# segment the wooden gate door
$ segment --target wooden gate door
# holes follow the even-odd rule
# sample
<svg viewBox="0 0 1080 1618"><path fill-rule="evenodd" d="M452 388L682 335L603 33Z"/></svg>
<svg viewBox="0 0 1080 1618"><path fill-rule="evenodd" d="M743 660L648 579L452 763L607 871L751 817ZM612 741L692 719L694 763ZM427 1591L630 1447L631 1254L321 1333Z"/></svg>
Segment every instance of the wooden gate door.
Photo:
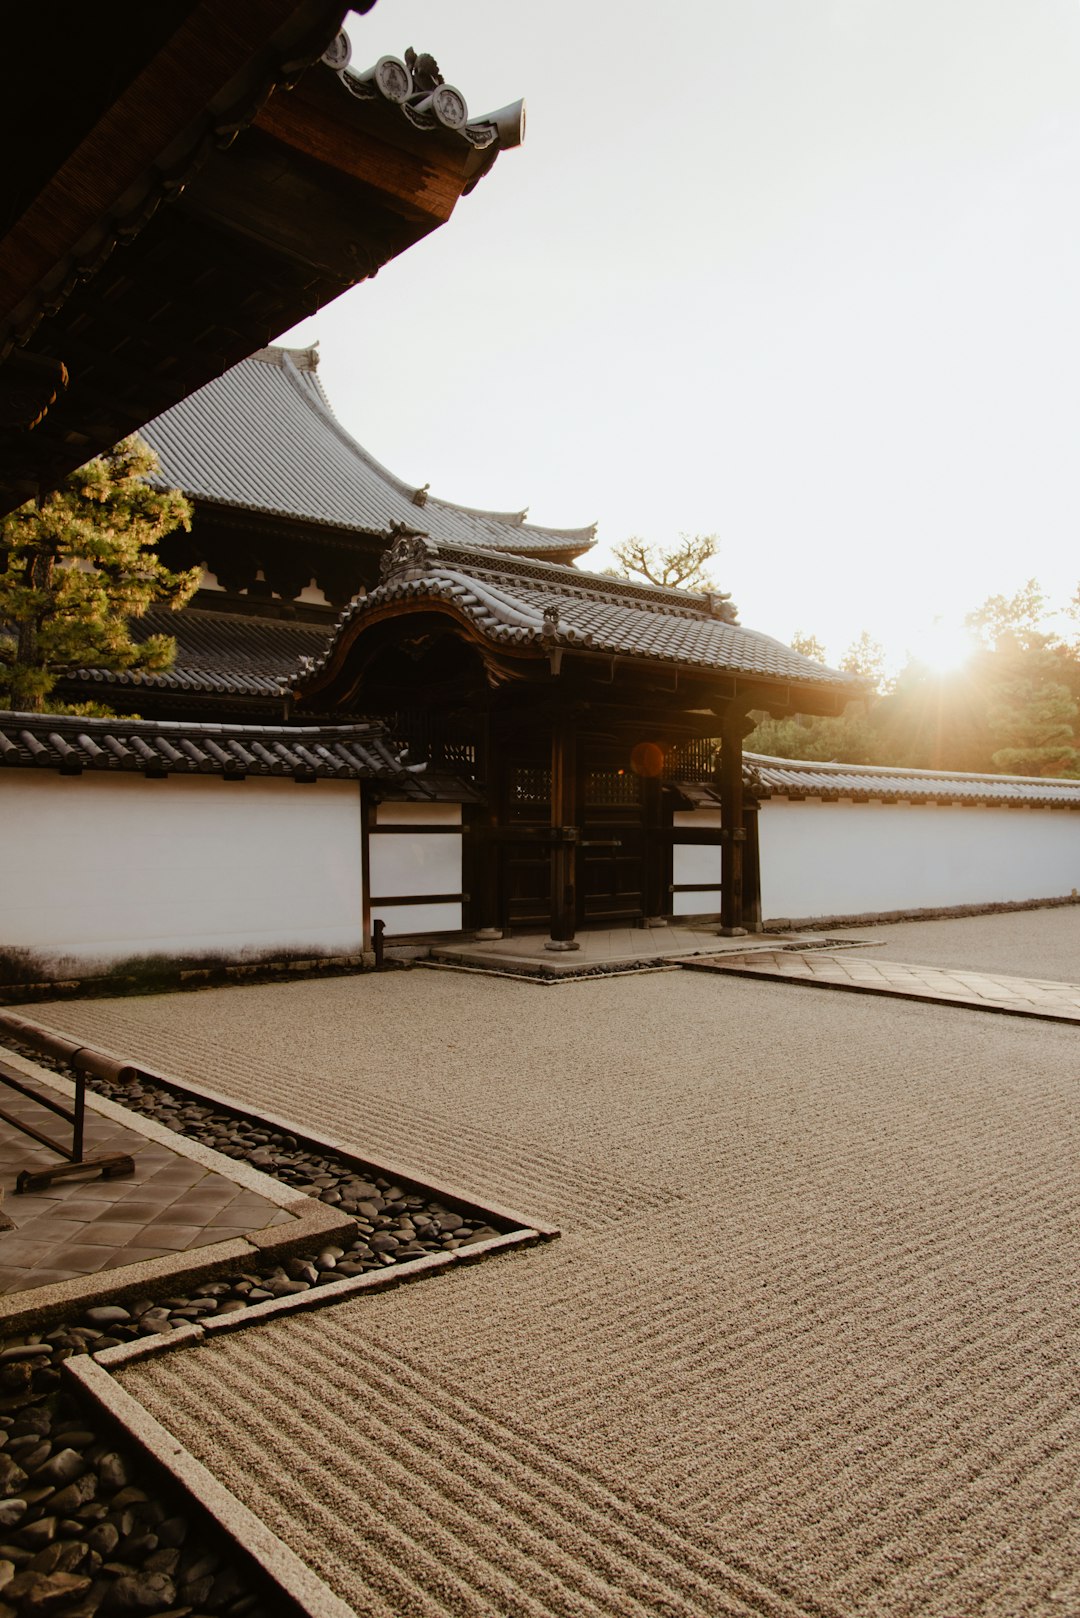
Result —
<svg viewBox="0 0 1080 1618"><path fill-rule="evenodd" d="M551 920L551 845L546 835L551 825L551 766L539 758L525 759L517 758L506 763L500 818L505 840L499 842L501 926L516 931L547 931Z"/></svg>
<svg viewBox="0 0 1080 1618"><path fill-rule="evenodd" d="M613 926L634 924L645 915L645 784L630 770L617 765L598 769L596 755L586 756L580 782L580 839L577 857L577 926ZM551 772L548 763L539 757L524 759L520 757L506 761L500 810L501 835L498 842L501 926L514 930L547 931L551 921Z"/></svg>
<svg viewBox="0 0 1080 1618"><path fill-rule="evenodd" d="M587 761L583 776L581 845L578 858L579 925L631 925L644 917L644 864L646 844L643 781L627 767L596 768L596 758Z"/></svg>

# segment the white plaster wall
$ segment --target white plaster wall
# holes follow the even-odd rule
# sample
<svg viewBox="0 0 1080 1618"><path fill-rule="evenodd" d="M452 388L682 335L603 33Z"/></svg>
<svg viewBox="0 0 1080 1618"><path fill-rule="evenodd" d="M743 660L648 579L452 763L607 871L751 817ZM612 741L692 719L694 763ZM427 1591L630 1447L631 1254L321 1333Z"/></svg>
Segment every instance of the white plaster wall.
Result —
<svg viewBox="0 0 1080 1618"><path fill-rule="evenodd" d="M362 949L361 805L359 783L322 780L311 786L273 778L228 782L216 777L174 776L156 782L135 774L64 777L51 771L11 770L0 775L0 948L23 948L88 964L159 953L171 956L222 952L231 956L274 949L356 954Z"/></svg>
<svg viewBox="0 0 1080 1618"><path fill-rule="evenodd" d="M463 889L461 834L428 830L412 837L405 831L379 834L379 825L430 827L461 825L461 805L446 803L380 803L376 811L376 824L369 837L369 891L375 899L424 894L457 894ZM415 905L372 905L371 920L383 919L387 936L462 929L462 904L455 903Z"/></svg>
<svg viewBox="0 0 1080 1618"><path fill-rule="evenodd" d="M798 918L1062 897L1080 888L1080 812L983 806L797 801L774 798L761 802L759 825L763 918Z"/></svg>
<svg viewBox="0 0 1080 1618"><path fill-rule="evenodd" d="M713 914L721 908L721 845L683 844L673 844L673 884L715 882L715 889L672 895L672 912L673 916ZM673 828L714 829L719 832L721 821L720 810L675 811L673 815Z"/></svg>
<svg viewBox="0 0 1080 1618"><path fill-rule="evenodd" d="M373 906L371 912L372 921L382 919L386 925L385 936L389 937L432 932L460 931L462 927L462 905L458 904L401 905Z"/></svg>

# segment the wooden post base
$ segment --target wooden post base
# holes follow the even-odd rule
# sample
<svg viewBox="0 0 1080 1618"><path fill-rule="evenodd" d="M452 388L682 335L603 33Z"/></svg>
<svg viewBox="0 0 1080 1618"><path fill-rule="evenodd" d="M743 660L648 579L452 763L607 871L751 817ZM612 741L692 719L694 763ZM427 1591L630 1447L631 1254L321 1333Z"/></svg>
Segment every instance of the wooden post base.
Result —
<svg viewBox="0 0 1080 1618"><path fill-rule="evenodd" d="M35 1171L25 1170L18 1175L15 1190L17 1194L45 1189L55 1181L88 1175L110 1179L134 1174L134 1160L129 1154L117 1154L96 1159L63 1163Z"/></svg>

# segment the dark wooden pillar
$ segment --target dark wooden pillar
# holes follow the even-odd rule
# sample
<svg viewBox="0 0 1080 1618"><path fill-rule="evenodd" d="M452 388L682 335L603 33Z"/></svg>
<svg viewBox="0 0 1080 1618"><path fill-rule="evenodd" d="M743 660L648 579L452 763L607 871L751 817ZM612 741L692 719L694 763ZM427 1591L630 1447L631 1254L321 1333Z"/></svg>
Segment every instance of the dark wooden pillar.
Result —
<svg viewBox="0 0 1080 1618"><path fill-rule="evenodd" d="M500 881L501 845L497 838L502 783L495 776L502 763L496 759L493 743L491 716L488 712L483 717L477 736L477 781L483 793L483 802L469 813L469 834L466 838L469 860L465 886L473 897L469 921L478 940L498 939L503 936L500 912Z"/></svg>
<svg viewBox="0 0 1080 1618"><path fill-rule="evenodd" d="M663 785L659 778L647 777L641 780L644 843L643 862L643 916L639 925L646 927L667 926L666 913L670 908L668 885L670 878L671 840L665 837Z"/></svg>
<svg viewBox="0 0 1080 1618"><path fill-rule="evenodd" d="M743 858L745 842L742 766L742 744L746 716L740 711L735 711L726 718L723 725L720 765L721 817L721 936L738 936L747 931L744 921Z"/></svg>
<svg viewBox="0 0 1080 1618"><path fill-rule="evenodd" d="M755 800L744 804L744 820L746 835L743 856L743 910L744 924L750 932L762 932L762 922L759 828L759 805Z"/></svg>
<svg viewBox="0 0 1080 1618"><path fill-rule="evenodd" d="M577 906L578 783L576 722L572 715L559 714L553 719L551 762L551 909L550 936L544 947L558 951L576 950L580 947L575 938Z"/></svg>

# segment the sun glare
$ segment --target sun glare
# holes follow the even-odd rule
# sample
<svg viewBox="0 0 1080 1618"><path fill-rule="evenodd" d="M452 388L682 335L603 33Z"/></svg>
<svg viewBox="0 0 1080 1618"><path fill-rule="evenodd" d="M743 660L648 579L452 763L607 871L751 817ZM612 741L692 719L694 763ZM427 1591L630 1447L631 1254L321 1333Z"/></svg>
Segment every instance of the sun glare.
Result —
<svg viewBox="0 0 1080 1618"><path fill-rule="evenodd" d="M914 654L918 661L935 674L945 675L959 671L969 660L976 648L976 643L968 630L961 626L953 626L937 620L927 629L916 644Z"/></svg>

